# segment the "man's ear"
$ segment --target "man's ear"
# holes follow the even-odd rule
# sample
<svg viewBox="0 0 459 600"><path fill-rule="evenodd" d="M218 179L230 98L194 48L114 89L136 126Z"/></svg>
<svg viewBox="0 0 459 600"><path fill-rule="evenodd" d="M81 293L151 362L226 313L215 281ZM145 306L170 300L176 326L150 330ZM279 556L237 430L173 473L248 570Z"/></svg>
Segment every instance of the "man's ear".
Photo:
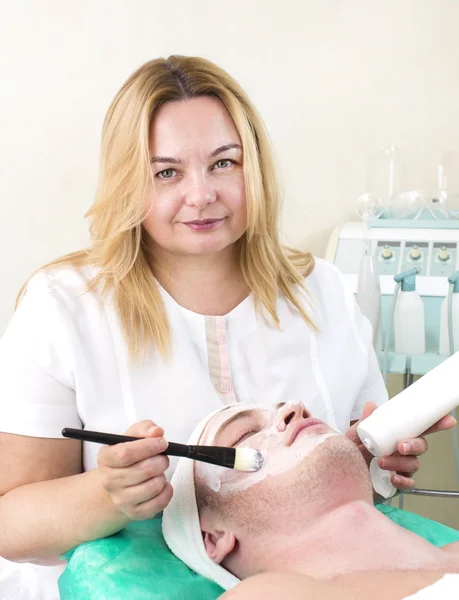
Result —
<svg viewBox="0 0 459 600"><path fill-rule="evenodd" d="M201 527L204 545L208 556L216 563L219 564L232 552L236 544L236 537L232 532L219 526L206 519L201 519Z"/></svg>

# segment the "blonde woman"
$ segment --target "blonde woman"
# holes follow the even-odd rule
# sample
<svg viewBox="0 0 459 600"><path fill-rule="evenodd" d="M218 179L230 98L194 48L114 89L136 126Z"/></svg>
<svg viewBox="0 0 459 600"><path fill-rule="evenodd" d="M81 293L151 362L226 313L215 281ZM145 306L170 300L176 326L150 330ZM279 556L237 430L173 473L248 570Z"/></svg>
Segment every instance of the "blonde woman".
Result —
<svg viewBox="0 0 459 600"><path fill-rule="evenodd" d="M218 66L199 58L174 56L145 63L126 81L111 104L103 126L99 183L95 201L89 212L91 247L44 266L29 282L0 346L0 557L0 583L16 599L57 598L56 572L18 563L54 564L64 552L80 543L115 533L133 519L149 519L166 507L173 493L165 474L170 460L159 455L169 441L185 442L198 420L223 403L246 402L275 405L284 400L304 401L315 415L343 432L361 416L366 401L385 402L387 396L371 344L371 331L335 267L309 255L282 249L278 233L279 195L268 137L256 111L239 85ZM147 439L133 443L104 448L61 438L63 426L127 433ZM408 456L387 458L385 467L399 471L397 487L412 486L411 474L419 468L415 455L427 450L423 438L409 441ZM45 579L52 579L52 591L45 590Z"/></svg>

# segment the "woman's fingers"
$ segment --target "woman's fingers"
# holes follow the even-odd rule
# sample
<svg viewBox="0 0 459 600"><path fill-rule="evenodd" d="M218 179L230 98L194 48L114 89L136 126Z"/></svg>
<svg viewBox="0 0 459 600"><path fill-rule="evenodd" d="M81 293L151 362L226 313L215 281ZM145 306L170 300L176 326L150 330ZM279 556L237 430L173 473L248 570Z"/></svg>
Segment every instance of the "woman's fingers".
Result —
<svg viewBox="0 0 459 600"><path fill-rule="evenodd" d="M378 466L385 470L391 471L395 471L398 473L407 473L412 474L416 473L419 469L419 459L415 456L399 456L397 452L392 455L378 459Z"/></svg>
<svg viewBox="0 0 459 600"><path fill-rule="evenodd" d="M173 489L170 483L168 481L159 495L151 500L132 506L129 517L134 520L143 520L151 518L166 508L170 501L173 495Z"/></svg>
<svg viewBox="0 0 459 600"><path fill-rule="evenodd" d="M412 439L406 440L398 444L397 449L399 454L406 456L412 455L415 456L419 456L427 452L428 448L428 441L423 437L419 437Z"/></svg>
<svg viewBox="0 0 459 600"><path fill-rule="evenodd" d="M168 444L166 440L162 438L146 438L135 441L118 444L111 446L102 447L98 454L99 465L101 462L108 467L119 468L128 467L139 462L157 455L166 450Z"/></svg>
<svg viewBox="0 0 459 600"><path fill-rule="evenodd" d="M128 487L137 485L147 480L160 475L166 471L169 466L169 457L162 455L160 456L150 457L135 464L130 467L115 469L115 472L111 474L110 480L106 484L113 489L117 487Z"/></svg>
<svg viewBox="0 0 459 600"><path fill-rule="evenodd" d="M169 460L167 456L162 454L169 444L164 438L164 430L156 425L153 421L145 420L134 424L126 431L127 435L142 438L134 441L122 443L111 446L103 446L100 450L98 456L98 463L102 484L110 496L113 503L125 514L132 519L152 518L166 507L172 496L172 488L166 479L165 472L169 466Z"/></svg>
<svg viewBox="0 0 459 600"><path fill-rule="evenodd" d="M130 426L124 434L135 437L162 437L164 434L164 430L160 427L150 420L144 420L136 423Z"/></svg>
<svg viewBox="0 0 459 600"><path fill-rule="evenodd" d="M456 419L451 415L447 415L442 418L436 423L424 432L423 435L429 435L436 432L448 430L453 428L457 423Z"/></svg>
<svg viewBox="0 0 459 600"><path fill-rule="evenodd" d="M415 486L415 480L408 474L396 473L391 477L391 481L393 485L397 488L402 490L405 489L413 489Z"/></svg>
<svg viewBox="0 0 459 600"><path fill-rule="evenodd" d="M114 503L119 509L133 520L137 520L141 518L150 518L165 508L172 495L172 487L167 481L164 475L149 480L139 485L128 488L121 488L112 498Z"/></svg>

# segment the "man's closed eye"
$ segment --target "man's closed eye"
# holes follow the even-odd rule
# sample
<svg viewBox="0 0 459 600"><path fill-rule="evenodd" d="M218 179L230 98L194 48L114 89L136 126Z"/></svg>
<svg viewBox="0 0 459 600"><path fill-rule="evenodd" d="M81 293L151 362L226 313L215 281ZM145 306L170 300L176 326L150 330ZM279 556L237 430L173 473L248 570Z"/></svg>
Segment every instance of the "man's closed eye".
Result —
<svg viewBox="0 0 459 600"><path fill-rule="evenodd" d="M234 447L241 443L253 435L259 432L257 431L259 430L252 429L242 433L242 435L236 439L237 440L230 445Z"/></svg>

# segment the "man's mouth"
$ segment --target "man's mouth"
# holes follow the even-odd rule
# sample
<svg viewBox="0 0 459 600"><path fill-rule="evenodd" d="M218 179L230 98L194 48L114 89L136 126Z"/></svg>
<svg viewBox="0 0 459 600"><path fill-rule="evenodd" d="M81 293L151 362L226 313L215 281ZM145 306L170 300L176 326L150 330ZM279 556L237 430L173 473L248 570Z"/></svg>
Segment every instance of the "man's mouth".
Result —
<svg viewBox="0 0 459 600"><path fill-rule="evenodd" d="M318 419L312 418L307 418L297 422L290 426L286 446L291 446L294 442L298 436L304 429L319 425L325 426L324 422Z"/></svg>

